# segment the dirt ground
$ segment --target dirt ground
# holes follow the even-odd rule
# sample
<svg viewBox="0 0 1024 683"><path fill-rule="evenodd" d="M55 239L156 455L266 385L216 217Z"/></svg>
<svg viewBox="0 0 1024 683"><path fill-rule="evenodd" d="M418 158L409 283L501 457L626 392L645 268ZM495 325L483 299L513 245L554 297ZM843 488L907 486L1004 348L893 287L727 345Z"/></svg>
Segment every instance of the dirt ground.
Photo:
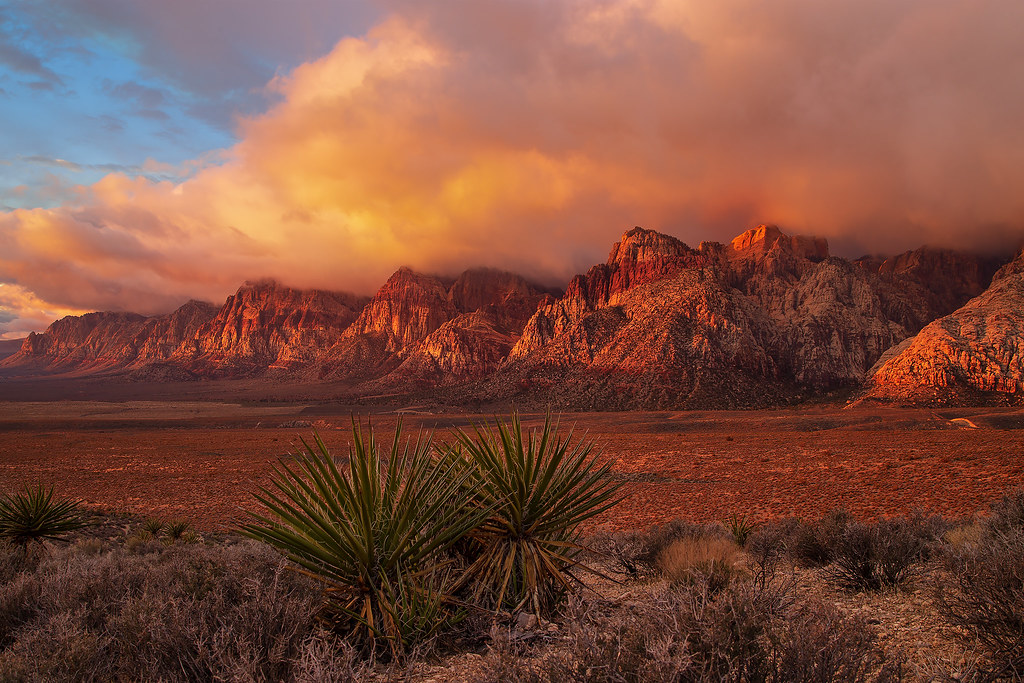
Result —
<svg viewBox="0 0 1024 683"><path fill-rule="evenodd" d="M901 514L920 509L957 517L983 510L1006 491L1024 485L1024 411L1017 409L934 410L861 407L853 409L824 408L742 412L679 412L562 414L562 428L575 427L576 436L593 440L602 456L612 461L614 477L624 482L625 501L594 523L606 528L642 528L677 517L693 521L724 519L735 513L758 519L787 516L815 517L840 506L863 518ZM139 400L124 402L88 401L0 401L0 492L8 492L28 483L53 483L60 494L79 497L92 506L170 518L186 518L202 529L226 528L255 508L252 492L269 481L273 464L318 430L337 453L345 453L350 436L352 408L332 405ZM412 408L372 415L375 430L389 434L401 412L408 432L435 429L435 440L449 439L450 428L488 419L484 415L433 414ZM529 425L540 425L544 415L528 414L523 419Z"/></svg>

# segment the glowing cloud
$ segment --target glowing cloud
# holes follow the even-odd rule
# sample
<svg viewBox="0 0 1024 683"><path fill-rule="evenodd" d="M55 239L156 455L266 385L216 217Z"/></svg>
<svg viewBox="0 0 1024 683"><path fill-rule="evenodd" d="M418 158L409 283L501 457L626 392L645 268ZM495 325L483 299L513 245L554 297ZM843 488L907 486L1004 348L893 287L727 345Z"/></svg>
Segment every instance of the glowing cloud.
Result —
<svg viewBox="0 0 1024 683"><path fill-rule="evenodd" d="M636 1L632 2L509 0L485 3L460 0L443 3L392 3L392 15L361 38L342 39L328 55L277 78L268 86L282 98L269 112L240 123L239 142L221 162L176 185L114 174L88 189L78 205L0 214L0 280L18 284L46 302L77 308L122 308L156 313L194 296L217 300L244 280L270 275L292 284L371 292L399 265L449 273L471 265L498 265L555 283L601 259L613 239L635 223L675 234L688 241L729 238L756 222L776 222L791 231L826 236L847 253L907 249L928 241L981 248L1020 238L1024 219L1024 88L1023 4L1016 0L835 0Z"/></svg>

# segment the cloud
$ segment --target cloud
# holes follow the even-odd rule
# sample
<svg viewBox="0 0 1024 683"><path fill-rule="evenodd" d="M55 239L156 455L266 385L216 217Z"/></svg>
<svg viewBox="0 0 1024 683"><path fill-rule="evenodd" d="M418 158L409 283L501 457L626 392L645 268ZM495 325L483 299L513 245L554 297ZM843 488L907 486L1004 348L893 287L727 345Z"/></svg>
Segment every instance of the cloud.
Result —
<svg viewBox="0 0 1024 683"><path fill-rule="evenodd" d="M140 68L142 78L167 84L183 100L201 99L206 105L200 108L207 122L226 129L231 127L238 112L255 112L267 103L259 92L281 63L290 66L326 53L341 34L363 33L378 13L374 0L295 0L287 3L280 0L175 0L171 2L145 0L13 0L17 12L51 43L73 44L80 39L97 39L105 46L122 48ZM142 109L158 109L160 104L141 104Z"/></svg>
<svg viewBox="0 0 1024 683"><path fill-rule="evenodd" d="M30 84L30 87L41 89L52 89L58 85L62 85L62 79L53 71L44 65L38 56L21 47L13 42L10 35L6 31L2 34L4 39L0 41L0 63L17 72L40 79Z"/></svg>
<svg viewBox="0 0 1024 683"><path fill-rule="evenodd" d="M132 102L143 108L150 109L156 108L164 104L167 99L165 92L161 89L148 86L132 81L115 82L104 78L102 89L113 97Z"/></svg>
<svg viewBox="0 0 1024 683"><path fill-rule="evenodd" d="M16 339L26 336L29 332L42 330L54 320L67 315L77 315L88 311L62 307L55 307L42 300L25 288L7 283L0 283L0 339Z"/></svg>
<svg viewBox="0 0 1024 683"><path fill-rule="evenodd" d="M725 240L760 222L776 222L789 231L827 236L849 254L908 249L927 242L982 248L1021 239L1024 222L1024 91L1018 85L1024 70L1024 5L1015 0L834 0L622 1L456 0L444 3L390 2L390 16L361 38L344 39L327 54L274 79L269 87L280 101L265 113L240 121L238 145L182 183L109 175L73 205L0 214L0 279L18 283L45 300L73 307L165 310L192 296L218 300L244 280L271 275L291 284L371 292L400 264L442 273L480 264L508 268L557 284L604 257L612 241L635 223L671 233L693 244L703 239Z"/></svg>
<svg viewBox="0 0 1024 683"><path fill-rule="evenodd" d="M15 156L14 161L29 165L57 168L63 170L78 173L85 171L100 171L106 173L116 173L132 175L144 175L153 179L179 180L190 174L194 165L190 163L179 166L164 163L150 159L139 165L118 164L112 163L84 164L60 158L49 157L41 155ZM12 165L12 161L0 160L0 164Z"/></svg>

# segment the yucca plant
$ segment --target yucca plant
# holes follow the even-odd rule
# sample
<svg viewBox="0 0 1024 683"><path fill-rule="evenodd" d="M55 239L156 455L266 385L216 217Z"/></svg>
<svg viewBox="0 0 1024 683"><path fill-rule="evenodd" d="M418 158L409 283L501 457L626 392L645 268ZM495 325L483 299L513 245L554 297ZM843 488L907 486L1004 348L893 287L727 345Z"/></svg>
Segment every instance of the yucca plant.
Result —
<svg viewBox="0 0 1024 683"><path fill-rule="evenodd" d="M749 519L746 515L740 515L734 512L725 524L737 545L741 547L746 547L747 542L757 527L758 523Z"/></svg>
<svg viewBox="0 0 1024 683"><path fill-rule="evenodd" d="M191 530L191 524L188 520L180 519L169 521L166 525L167 536L170 541L180 540L185 533Z"/></svg>
<svg viewBox="0 0 1024 683"><path fill-rule="evenodd" d="M163 529L165 525L163 521L157 518L148 518L143 522L142 527L143 531L154 537L158 536Z"/></svg>
<svg viewBox="0 0 1024 683"><path fill-rule="evenodd" d="M469 503L466 493L467 468L454 459L441 460L433 456L430 435L402 442L400 421L395 430L389 454L384 454L371 429L366 432L354 422L348 468L339 468L318 434L312 446L303 440L304 451L291 463L281 460L271 487L255 495L270 514L252 514L254 522L241 526L244 534L274 546L325 586L327 612L339 626L347 627L356 639L371 647L379 639L386 640L394 654L400 654L409 645L433 634L450 616L442 604L447 550L481 521L487 511Z"/></svg>
<svg viewBox="0 0 1024 683"><path fill-rule="evenodd" d="M27 549L30 544L41 544L44 539L63 540L61 537L68 533L92 525L84 518L80 503L71 499L53 499L53 486L48 489L41 485L33 487L26 486L22 491L4 496L0 501L0 538L7 540L23 550Z"/></svg>
<svg viewBox="0 0 1024 683"><path fill-rule="evenodd" d="M532 430L525 435L518 415L514 413L507 424L495 417L493 429L474 427L473 434L459 429L450 456L465 463L471 473L470 490L477 508L491 510L486 520L468 534L474 542L467 553L469 566L457 584L468 591L477 604L498 609L528 609L539 615L550 611L565 593L581 586L577 571L594 571L576 559L582 549L579 524L615 506L620 485L608 479L609 466L591 457L592 443L573 440L572 432L562 438L548 415L540 432Z"/></svg>

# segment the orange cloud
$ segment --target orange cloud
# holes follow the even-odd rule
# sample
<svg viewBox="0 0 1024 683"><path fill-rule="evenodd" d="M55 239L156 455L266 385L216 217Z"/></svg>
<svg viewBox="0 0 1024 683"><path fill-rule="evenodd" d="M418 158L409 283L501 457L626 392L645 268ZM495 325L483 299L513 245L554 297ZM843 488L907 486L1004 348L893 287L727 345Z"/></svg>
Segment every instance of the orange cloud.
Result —
<svg viewBox="0 0 1024 683"><path fill-rule="evenodd" d="M478 264L510 268L555 284L600 259L622 229L638 224L676 234L688 242L728 238L757 222L777 222L791 231L826 236L850 252L906 249L927 241L980 248L1020 238L1024 219L1023 91L1024 45L1017 34L1024 21L1024 5L1014 0L943 0L779 0L568 2L455 0L445 3L392 2L393 14L363 37L341 40L329 54L271 82L281 101L264 115L240 122L238 145L183 183L156 182L114 174L91 187L77 205L0 214L0 280L17 283L43 300L75 308L123 308L155 313L193 296L218 300L245 279L272 276L292 284L371 292L400 264L442 273Z"/></svg>
<svg viewBox="0 0 1024 683"><path fill-rule="evenodd" d="M30 332L42 329L55 319L69 315L78 315L88 312L87 310L56 306L52 306L21 286L0 282L0 339L17 339L25 336Z"/></svg>

